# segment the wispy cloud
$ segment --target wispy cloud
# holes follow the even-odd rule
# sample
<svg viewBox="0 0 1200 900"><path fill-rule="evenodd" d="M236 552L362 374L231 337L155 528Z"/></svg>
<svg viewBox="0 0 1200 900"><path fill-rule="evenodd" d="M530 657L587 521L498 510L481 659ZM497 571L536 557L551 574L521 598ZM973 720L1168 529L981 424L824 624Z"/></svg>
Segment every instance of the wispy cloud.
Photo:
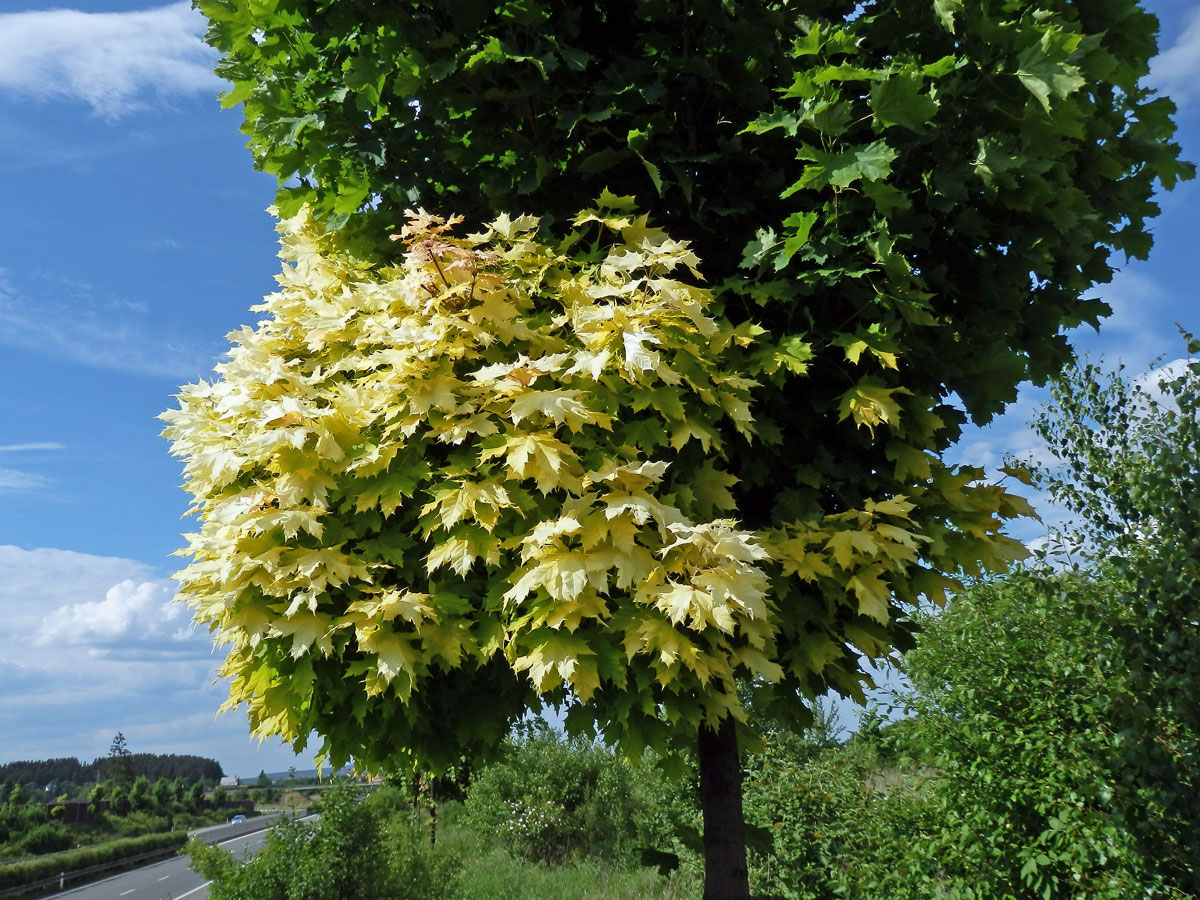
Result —
<svg viewBox="0 0 1200 900"><path fill-rule="evenodd" d="M64 444L53 442L30 442L26 443L21 443L4 445L0 445L0 452L25 452L52 451L66 449Z"/></svg>
<svg viewBox="0 0 1200 900"><path fill-rule="evenodd" d="M37 271L18 281L11 272L0 269L0 345L21 347L97 368L187 380L211 369L225 348L216 342L204 346L186 335L167 333L152 320L153 311L143 304L107 295L90 284Z"/></svg>
<svg viewBox="0 0 1200 900"><path fill-rule="evenodd" d="M1200 97L1200 9L1193 9L1184 16L1184 26L1175 42L1152 61L1149 82L1152 87L1168 95L1181 107L1188 105Z"/></svg>
<svg viewBox="0 0 1200 900"><path fill-rule="evenodd" d="M9 468L0 468L0 492L13 492L37 490L46 486L47 482L42 476Z"/></svg>
<svg viewBox="0 0 1200 900"><path fill-rule="evenodd" d="M97 115L113 120L148 106L152 101L165 102L176 96L218 92L222 84L212 71L216 54L200 40L205 27L204 18L185 0L145 11L94 13L65 9L0 14L0 89L37 101L72 100L87 103Z"/></svg>
<svg viewBox="0 0 1200 900"><path fill-rule="evenodd" d="M51 484L44 476L10 467L0 467L0 493L7 494L37 491L47 487ZM19 454L36 453L65 449L65 445L55 442L25 442L0 445L0 454L5 453Z"/></svg>

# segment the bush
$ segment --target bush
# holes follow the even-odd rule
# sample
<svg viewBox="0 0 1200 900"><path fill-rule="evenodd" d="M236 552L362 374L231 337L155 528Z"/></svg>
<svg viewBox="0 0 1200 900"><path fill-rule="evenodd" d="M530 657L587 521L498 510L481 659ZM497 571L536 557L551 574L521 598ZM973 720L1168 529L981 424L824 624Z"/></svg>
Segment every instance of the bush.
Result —
<svg viewBox="0 0 1200 900"><path fill-rule="evenodd" d="M585 857L616 861L629 857L638 840L647 811L643 793L638 787L631 768L606 749L582 741L562 739L542 721L524 726L508 746L502 759L479 772L470 786L465 806L465 824L480 834L497 836L507 849L529 861L549 863Z"/></svg>
<svg viewBox="0 0 1200 900"><path fill-rule="evenodd" d="M339 785L326 792L319 821L312 823L287 818L270 830L264 848L252 858L240 863L229 851L194 840L186 847L195 870L212 881L209 889L212 900L372 900L399 895L399 859L391 852L381 817L375 809L361 801L354 788Z"/></svg>
<svg viewBox="0 0 1200 900"><path fill-rule="evenodd" d="M965 892L1032 900L1085 896L1093 899L1162 896L1151 867L1113 813L1118 792L1109 763L1120 741L1113 724L1124 701L1101 662L1102 630L1122 615L1119 595L1112 585L1081 574L1018 571L1006 579L973 587L955 598L944 612L927 618L921 644L906 657L906 666L918 692L913 734L937 767L936 789L942 803L943 882Z"/></svg>
<svg viewBox="0 0 1200 900"><path fill-rule="evenodd" d="M897 767L868 721L855 737L840 746L828 736L776 728L766 734L764 751L750 756L745 765L744 795L747 822L759 831L749 860L751 886L757 897L796 900L827 900L838 897L884 900L921 897L920 892L895 887L914 863L907 849L931 829L933 808L924 778L917 772Z"/></svg>
<svg viewBox="0 0 1200 900"><path fill-rule="evenodd" d="M38 855L62 851L72 847L72 838L68 829L59 824L43 823L28 831L20 842L20 846L28 853L32 855Z"/></svg>

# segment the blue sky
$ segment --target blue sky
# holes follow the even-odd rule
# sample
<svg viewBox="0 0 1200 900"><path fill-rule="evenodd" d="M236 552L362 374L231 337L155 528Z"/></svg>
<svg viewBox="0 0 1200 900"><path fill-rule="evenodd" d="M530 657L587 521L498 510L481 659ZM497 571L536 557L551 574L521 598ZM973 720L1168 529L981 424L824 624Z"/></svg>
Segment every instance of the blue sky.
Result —
<svg viewBox="0 0 1200 900"><path fill-rule="evenodd" d="M274 180L254 171L239 130L240 112L219 110L212 54L198 41L205 23L185 2L154 6L118 0L96 0L67 9L52 4L9 0L0 17L0 375L8 386L0 395L0 760L103 755L118 729L134 751L194 753L218 758L230 775L309 765L278 744L251 741L243 714L214 715L224 697L207 634L189 629L187 610L170 599L186 499L156 419L179 385L205 376L226 348L225 334L252 318L247 308L272 289L278 262L269 206ZM1200 186L1193 182L1165 197L1152 259L1125 267L1114 283L1095 291L1117 310L1099 335L1084 330L1075 337L1081 349L1117 357L1139 371L1154 357L1175 358L1183 351L1174 322L1200 331L1200 298L1195 289L1195 242L1200 230ZM1152 78L1179 103L1181 136L1187 158L1200 161L1200 6L1193 0L1151 0L1147 5L1163 19L1163 50ZM1006 451L1036 450L1025 423L1041 397L1027 390L1009 416L964 440L956 459L995 465Z"/></svg>

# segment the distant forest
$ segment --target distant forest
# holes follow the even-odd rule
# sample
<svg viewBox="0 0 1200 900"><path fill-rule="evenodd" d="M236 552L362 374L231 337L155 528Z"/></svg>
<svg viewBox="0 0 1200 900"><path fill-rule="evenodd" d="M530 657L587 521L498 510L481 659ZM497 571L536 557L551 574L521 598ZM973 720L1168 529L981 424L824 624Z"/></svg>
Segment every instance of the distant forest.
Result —
<svg viewBox="0 0 1200 900"><path fill-rule="evenodd" d="M110 777L109 769L115 761L110 757L102 757L86 764L74 757L36 761L16 761L0 765L0 783L36 784L44 785L50 782L80 784L102 781ZM217 781L224 775L223 770L216 760L192 755L133 753L121 759L127 760L129 773L134 777L143 775L152 781L162 778L171 779L180 778L192 782L199 780Z"/></svg>

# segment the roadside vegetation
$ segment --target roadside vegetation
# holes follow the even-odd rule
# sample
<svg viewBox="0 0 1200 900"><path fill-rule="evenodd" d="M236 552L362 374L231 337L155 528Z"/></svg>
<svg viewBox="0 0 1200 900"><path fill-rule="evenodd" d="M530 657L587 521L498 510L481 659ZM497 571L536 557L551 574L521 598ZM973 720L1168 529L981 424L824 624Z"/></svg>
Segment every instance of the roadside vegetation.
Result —
<svg viewBox="0 0 1200 900"><path fill-rule="evenodd" d="M164 835L225 821L230 794L219 783L222 773L218 762L200 757L130 753L121 734L116 735L109 755L87 766L72 758L8 763L0 767L0 863L13 862L67 850L152 835Z"/></svg>

